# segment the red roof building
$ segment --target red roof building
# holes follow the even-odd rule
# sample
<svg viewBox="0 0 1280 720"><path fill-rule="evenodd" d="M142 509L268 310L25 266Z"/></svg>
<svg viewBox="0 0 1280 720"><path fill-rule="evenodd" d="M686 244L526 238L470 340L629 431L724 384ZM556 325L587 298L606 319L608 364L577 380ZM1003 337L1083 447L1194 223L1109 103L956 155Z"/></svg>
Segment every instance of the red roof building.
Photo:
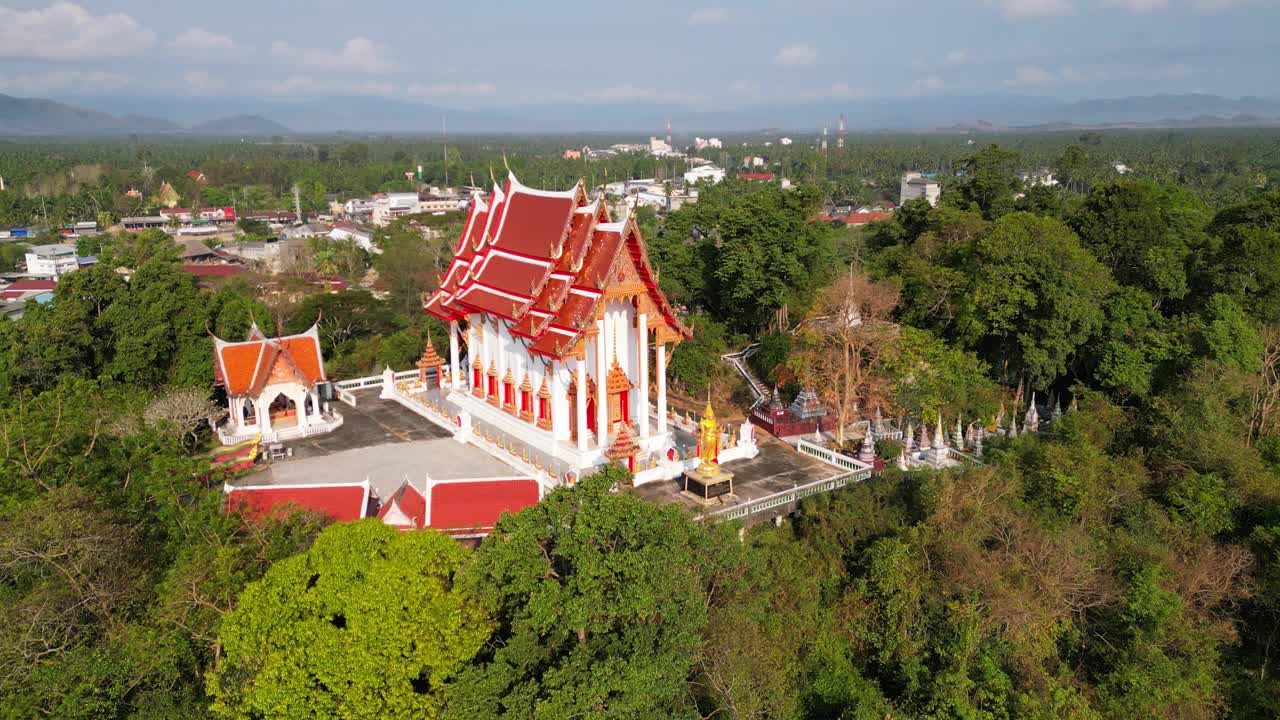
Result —
<svg viewBox="0 0 1280 720"><path fill-rule="evenodd" d="M369 516L370 492L369 482L349 484L324 484L240 486L225 485L227 511L239 512L247 518L255 520L271 517L282 517L294 511L307 511L322 514L335 521L341 522L357 520Z"/></svg>
<svg viewBox="0 0 1280 720"><path fill-rule="evenodd" d="M893 219L893 214L886 212L857 212L834 218L837 221L842 222L846 225L857 226L865 225L874 222L884 221Z"/></svg>
<svg viewBox="0 0 1280 720"><path fill-rule="evenodd" d="M760 181L771 181L775 177L773 173L740 173L735 176L740 179Z"/></svg>
<svg viewBox="0 0 1280 720"><path fill-rule="evenodd" d="M317 385L326 381L318 330L313 324L305 333L268 339L254 323L245 341L232 343L213 336L215 355L215 383L226 387L230 417L218 433L225 444L233 444L261 432L264 442L315 434L339 425L342 417L325 410L319 396Z"/></svg>
<svg viewBox="0 0 1280 720"><path fill-rule="evenodd" d="M692 336L662 292L637 225L630 214L613 221L604 202L588 198L580 184L564 192L526 188L511 173L503 187L495 187L489 204L476 194L447 272L423 307L450 325L452 401L461 409L456 420L461 435L502 433L519 441L575 474L609 461L604 454L620 424L633 425L641 468L647 457L663 463L672 445L667 425L665 367L670 345ZM624 384L604 382L615 367L628 381ZM657 400L656 422L651 428L651 396ZM654 373L649 370L650 346L656 346ZM464 333L468 357L464 368L461 356ZM660 472L678 473L673 464Z"/></svg>
<svg viewBox="0 0 1280 720"><path fill-rule="evenodd" d="M244 270L243 266L228 264L222 264L218 265L210 264L197 264L191 263L181 266L184 271L198 278L212 278L231 277L242 274Z"/></svg>
<svg viewBox="0 0 1280 720"><path fill-rule="evenodd" d="M404 530L430 528L446 532L456 537L480 537L490 533L504 512L517 512L538 502L540 495L539 483L532 478L495 478L446 481L427 481L426 494L407 482L382 504L376 516L384 522Z"/></svg>
<svg viewBox="0 0 1280 720"><path fill-rule="evenodd" d="M56 288L56 281L51 279L19 279L0 290L0 301L18 300L52 291Z"/></svg>

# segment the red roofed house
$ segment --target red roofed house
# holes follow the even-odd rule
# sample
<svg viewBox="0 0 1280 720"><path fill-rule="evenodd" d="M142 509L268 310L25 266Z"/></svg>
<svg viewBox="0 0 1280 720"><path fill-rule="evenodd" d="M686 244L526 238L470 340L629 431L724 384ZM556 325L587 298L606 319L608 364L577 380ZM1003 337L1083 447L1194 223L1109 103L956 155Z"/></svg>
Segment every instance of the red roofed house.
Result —
<svg viewBox="0 0 1280 720"><path fill-rule="evenodd" d="M0 292L0 300L4 301L24 299L45 293L52 292L56 287L56 280L50 279L20 279L4 287Z"/></svg>
<svg viewBox="0 0 1280 720"><path fill-rule="evenodd" d="M512 173L503 187L495 187L490 204L475 195L453 259L437 291L425 302L425 309L450 325L449 403L457 409L458 439L501 436L547 453L571 477L609 461L606 454L621 425L630 425L636 442L637 483L680 474L680 463L668 454L674 448L667 423L666 365L672 345L692 336L661 291L637 225L630 215L613 221L604 202L589 200L580 184L564 192L525 188ZM650 346L656 346L654 373L649 370ZM468 350L465 365L461 356L463 342Z"/></svg>
<svg viewBox="0 0 1280 720"><path fill-rule="evenodd" d="M775 177L773 173L739 173L736 177L740 179L763 181L771 181Z"/></svg>
<svg viewBox="0 0 1280 720"><path fill-rule="evenodd" d="M370 486L368 481L358 483L344 484L320 484L240 486L224 485L224 491L227 495L226 506L229 511L239 511L251 520L284 515L294 509L319 513L339 522L357 520L369 516Z"/></svg>
<svg viewBox="0 0 1280 720"><path fill-rule="evenodd" d="M534 478L504 478L434 481L428 478L425 493L407 482L382 504L377 516L385 523L405 530L431 528L446 532L456 537L481 537L490 533L503 512L516 512L539 502L540 486Z"/></svg>
<svg viewBox="0 0 1280 720"><path fill-rule="evenodd" d="M244 342L230 342L214 337L216 383L225 386L230 416L218 430L221 442L230 445L262 433L264 443L328 432L342 425L342 416L327 409L320 399L317 385L326 381L318 333L314 325L302 334L268 339L254 324Z"/></svg>
<svg viewBox="0 0 1280 720"><path fill-rule="evenodd" d="M874 222L884 221L893 219L893 214L886 212L855 212L835 219L842 222L846 225L857 226L865 225Z"/></svg>

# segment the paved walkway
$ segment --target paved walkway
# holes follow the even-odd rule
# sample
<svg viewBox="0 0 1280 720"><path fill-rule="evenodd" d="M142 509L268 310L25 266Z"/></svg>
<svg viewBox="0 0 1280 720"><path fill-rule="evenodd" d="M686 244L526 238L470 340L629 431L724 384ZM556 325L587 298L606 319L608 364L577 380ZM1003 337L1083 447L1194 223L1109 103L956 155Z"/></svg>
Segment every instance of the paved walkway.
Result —
<svg viewBox="0 0 1280 720"><path fill-rule="evenodd" d="M336 432L283 443L294 452L292 459L267 464L261 470L242 477L235 484L332 484L358 482L369 479L374 490L380 497L388 497L407 477L421 484L425 474L436 480L516 476L517 471L473 446L458 443L444 430L392 400L379 400L377 389L357 392L357 407L335 402L335 407L344 417L344 424Z"/></svg>
<svg viewBox="0 0 1280 720"><path fill-rule="evenodd" d="M800 454L778 441L761 437L762 433L758 433L760 453L756 458L725 463L724 467L735 474L733 485L736 499L706 506L706 510L716 510L757 499L803 485L843 474L842 470ZM682 494L683 478L675 480L652 482L637 487L635 491L640 497L656 502L677 504L695 511L704 510L703 505Z"/></svg>

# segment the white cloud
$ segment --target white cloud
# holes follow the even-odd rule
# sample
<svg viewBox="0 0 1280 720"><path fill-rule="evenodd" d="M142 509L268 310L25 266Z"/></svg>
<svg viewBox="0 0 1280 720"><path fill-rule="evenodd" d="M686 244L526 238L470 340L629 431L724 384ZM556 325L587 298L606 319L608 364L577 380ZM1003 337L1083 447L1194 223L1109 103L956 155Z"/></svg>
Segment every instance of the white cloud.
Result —
<svg viewBox="0 0 1280 720"><path fill-rule="evenodd" d="M754 81L743 79L739 79L732 82L728 87L729 92L736 95L757 96L760 94L760 84Z"/></svg>
<svg viewBox="0 0 1280 720"><path fill-rule="evenodd" d="M829 96L834 98L849 99L857 99L865 96L865 91L858 88L852 88L847 82L836 82L831 85L829 92Z"/></svg>
<svg viewBox="0 0 1280 720"><path fill-rule="evenodd" d="M1164 10L1169 7L1169 0L1106 0L1107 5L1119 7L1126 9L1135 14L1147 14L1152 12Z"/></svg>
<svg viewBox="0 0 1280 720"><path fill-rule="evenodd" d="M1038 66L1020 66L1016 70L1014 79L1006 81L1005 85L1016 87L1041 86L1051 84L1057 80L1056 76L1052 73Z"/></svg>
<svg viewBox="0 0 1280 720"><path fill-rule="evenodd" d="M812 65L816 62L818 54L816 49L806 43L795 43L784 46L774 55L774 64L787 67L799 67Z"/></svg>
<svg viewBox="0 0 1280 720"><path fill-rule="evenodd" d="M395 94L396 88L392 82L370 80L351 82L335 82L330 79L321 81L310 75L294 74L276 82L268 83L264 89L269 94L283 96L317 95L374 96L390 96Z"/></svg>
<svg viewBox="0 0 1280 720"><path fill-rule="evenodd" d="M1189 5L1195 10L1203 12L1221 12L1252 4L1255 4L1256 0L1189 0Z"/></svg>
<svg viewBox="0 0 1280 720"><path fill-rule="evenodd" d="M324 49L296 47L283 41L275 41L271 47L271 55L297 67L308 70L326 72L368 73L370 74L388 72L398 69L398 65L391 56L388 48L365 37L359 36L349 40L337 51Z"/></svg>
<svg viewBox="0 0 1280 720"><path fill-rule="evenodd" d="M908 94L916 96L932 94L942 91L945 87L945 81L940 77L936 75L931 75L915 80L909 89Z"/></svg>
<svg viewBox="0 0 1280 720"><path fill-rule="evenodd" d="M497 91L496 84L484 80L483 82L447 82L427 84L419 83L411 83L406 90L409 95L420 97L440 97L444 96L465 97L471 97L491 95Z"/></svg>
<svg viewBox="0 0 1280 720"><path fill-rule="evenodd" d="M60 61L94 59L132 55L151 47L155 42L156 34L125 13L110 13L96 16L84 8L71 2L57 2L44 9L18 10L0 5L0 58L16 58Z"/></svg>
<svg viewBox="0 0 1280 720"><path fill-rule="evenodd" d="M1074 8L1071 0L985 0L986 5L995 5L1006 17L1017 18L1057 16L1071 14Z"/></svg>
<svg viewBox="0 0 1280 720"><path fill-rule="evenodd" d="M8 93L46 97L53 92L81 92L94 93L114 91L129 85L132 81L129 77L119 74L97 71L61 70L53 70L47 72L29 73L12 75L0 74L0 91Z"/></svg>
<svg viewBox="0 0 1280 720"><path fill-rule="evenodd" d="M691 25L718 25L727 22L729 18L729 12L727 8L722 7L696 8L690 15L688 22Z"/></svg>
<svg viewBox="0 0 1280 720"><path fill-rule="evenodd" d="M224 60L232 60L247 53L233 39L227 36L196 27L186 30L170 41L166 45L181 55L205 59Z"/></svg>
<svg viewBox="0 0 1280 720"><path fill-rule="evenodd" d="M677 90L662 90L637 86L632 84L621 84L600 89L586 91L583 96L595 103L618 103L642 100L675 103L690 105L700 104L707 100L704 96Z"/></svg>
<svg viewBox="0 0 1280 720"><path fill-rule="evenodd" d="M201 96L214 94L225 88L227 84L224 79L213 76L208 71L196 69L187 71L183 75L183 83L185 92L190 95Z"/></svg>
<svg viewBox="0 0 1280 720"><path fill-rule="evenodd" d="M967 50L961 49L956 49L947 53L945 57L945 62L949 65L960 65L970 62L972 58Z"/></svg>

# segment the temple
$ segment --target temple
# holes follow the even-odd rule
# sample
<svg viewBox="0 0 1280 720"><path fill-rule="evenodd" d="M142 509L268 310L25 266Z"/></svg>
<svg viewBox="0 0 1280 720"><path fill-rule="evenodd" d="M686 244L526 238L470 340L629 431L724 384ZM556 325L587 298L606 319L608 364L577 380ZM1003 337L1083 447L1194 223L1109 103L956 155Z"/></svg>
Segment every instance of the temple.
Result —
<svg viewBox="0 0 1280 720"><path fill-rule="evenodd" d="M342 424L342 416L330 410L320 397L317 386L326 380L318 332L314 325L302 334L267 338L254 323L245 341L231 342L214 337L215 383L225 387L229 417L217 429L220 440L227 446L261 435L261 442L287 440L331 431Z"/></svg>
<svg viewBox="0 0 1280 720"><path fill-rule="evenodd" d="M610 461L622 462L635 471L637 482L680 476L683 469L667 420L666 364L673 345L692 336L661 292L637 225L629 215L614 221L601 199L589 200L580 183L567 191L543 191L525 187L511 173L503 187L495 187L489 204L474 197L452 261L437 290L424 303L425 310L447 323L450 335L448 366L441 383L453 412L458 441L501 434L548 453L570 482L590 469Z"/></svg>

